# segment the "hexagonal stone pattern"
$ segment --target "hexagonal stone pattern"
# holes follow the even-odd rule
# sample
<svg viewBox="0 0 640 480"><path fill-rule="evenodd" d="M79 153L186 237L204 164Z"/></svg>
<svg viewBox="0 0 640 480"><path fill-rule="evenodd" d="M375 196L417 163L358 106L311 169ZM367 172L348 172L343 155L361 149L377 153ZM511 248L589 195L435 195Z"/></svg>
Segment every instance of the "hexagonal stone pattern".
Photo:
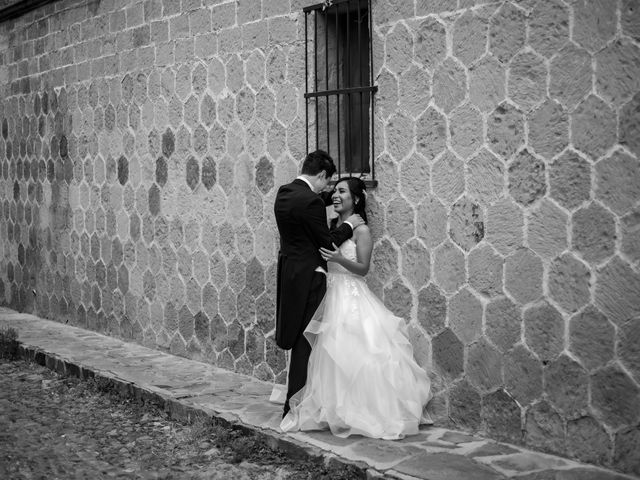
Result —
<svg viewBox="0 0 640 480"><path fill-rule="evenodd" d="M590 301L590 281L591 275L588 267L581 262L574 256L570 254L564 254L553 261L550 267L548 275L548 284L551 297L566 311L571 312L576 311Z"/></svg>
<svg viewBox="0 0 640 480"><path fill-rule="evenodd" d="M591 166L588 161L583 158L574 151L568 150L550 164L549 171L550 196L561 205L568 209L574 209L590 198L591 190L591 181L592 177Z"/></svg>
<svg viewBox="0 0 640 480"><path fill-rule="evenodd" d="M576 362L566 355L562 355L550 362L545 369L544 374L544 379L545 391L552 404L561 412L570 417L585 413L587 408L588 392L589 383L586 371Z"/></svg>
<svg viewBox="0 0 640 480"><path fill-rule="evenodd" d="M438 422L448 422L548 451L637 473L640 436L633 408L615 398L623 389L633 397L640 385L638 350L640 231L640 49L639 10L633 0L418 1L373 3L373 79L376 86L372 154L367 213L375 247L367 282L391 308L406 317L420 365L433 365ZM300 2L270 1L249 13L244 2L190 1L181 4L191 21L185 22L171 2L108 1L78 17L63 12L36 10L0 33L0 304L139 342L274 382L286 382L286 354L274 344L278 238L272 207L278 187L299 175L306 148L315 149L315 100L305 98L304 25ZM141 45L142 30L150 30L152 41ZM337 156L336 135L329 150Z"/></svg>
<svg viewBox="0 0 640 480"><path fill-rule="evenodd" d="M580 209L573 214L572 245L575 250L581 253L585 260L594 263L598 263L605 259L614 253L615 231L615 221L612 215L603 207L596 203L593 203L588 206Z"/></svg>
<svg viewBox="0 0 640 480"><path fill-rule="evenodd" d="M604 314L591 305L585 309L572 317L569 324L569 349L581 362L587 369L591 370L604 365L614 356L615 329ZM628 348L626 343L624 348ZM628 337L620 337L625 339Z"/></svg>
<svg viewBox="0 0 640 480"><path fill-rule="evenodd" d="M621 215L630 210L640 196L640 162L632 157L620 151L616 151L611 156L599 161L596 165L596 173L597 183L596 196L606 205L617 214Z"/></svg>
<svg viewBox="0 0 640 480"><path fill-rule="evenodd" d="M541 302L527 308L524 312L524 335L526 343L531 349L541 360L546 361L551 360L563 350L564 346L564 334L565 330L564 321L560 313L552 306L546 302Z"/></svg>
<svg viewBox="0 0 640 480"><path fill-rule="evenodd" d="M597 371L591 376L591 398L592 404L598 415L604 423L614 428L636 422L640 416L640 389L620 367L614 364Z"/></svg>
<svg viewBox="0 0 640 480"><path fill-rule="evenodd" d="M541 259L530 250L525 248L521 248L508 257L505 262L505 288L515 300L523 304L531 302L539 298L542 294L543 268Z"/></svg>
<svg viewBox="0 0 640 480"><path fill-rule="evenodd" d="M543 386L543 374L542 363L523 345L519 345L505 355L504 364L504 380L507 391L522 405L526 405L532 402L542 394Z"/></svg>

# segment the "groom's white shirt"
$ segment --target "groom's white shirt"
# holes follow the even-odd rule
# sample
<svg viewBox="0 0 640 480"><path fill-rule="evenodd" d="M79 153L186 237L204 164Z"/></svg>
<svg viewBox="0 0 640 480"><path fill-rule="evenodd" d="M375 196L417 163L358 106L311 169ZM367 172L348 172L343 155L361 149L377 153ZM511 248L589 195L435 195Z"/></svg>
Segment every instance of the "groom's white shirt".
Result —
<svg viewBox="0 0 640 480"><path fill-rule="evenodd" d="M303 176L299 176L295 178L305 182L313 192L317 193L309 180ZM315 271L324 273L326 276L327 272L320 266L318 266L315 270ZM350 222L346 221L343 223L346 223L351 227L353 232L353 226Z"/></svg>

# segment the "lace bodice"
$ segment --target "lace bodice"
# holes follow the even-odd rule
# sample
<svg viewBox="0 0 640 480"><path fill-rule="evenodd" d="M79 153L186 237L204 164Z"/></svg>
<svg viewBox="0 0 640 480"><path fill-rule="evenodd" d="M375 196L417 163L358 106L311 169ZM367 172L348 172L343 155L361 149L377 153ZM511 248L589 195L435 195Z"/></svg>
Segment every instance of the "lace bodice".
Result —
<svg viewBox="0 0 640 480"><path fill-rule="evenodd" d="M343 256L349 260L355 261L357 260L356 245L354 241L350 239L348 239L341 245L339 249ZM351 272L342 266L335 262L328 262L328 273L339 273L343 274L356 275Z"/></svg>

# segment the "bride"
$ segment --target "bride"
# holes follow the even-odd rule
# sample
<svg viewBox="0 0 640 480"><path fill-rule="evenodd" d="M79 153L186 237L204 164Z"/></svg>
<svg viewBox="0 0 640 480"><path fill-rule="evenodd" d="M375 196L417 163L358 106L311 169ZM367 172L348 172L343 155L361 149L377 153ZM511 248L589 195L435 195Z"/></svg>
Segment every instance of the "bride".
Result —
<svg viewBox="0 0 640 480"><path fill-rule="evenodd" d="M369 269L373 242L367 224L355 229L353 237L334 250L321 249L321 254L328 263L327 291L323 300L304 333L312 347L306 386L290 399L291 409L281 421L282 431L329 429L335 436L344 437L354 434L377 438L398 439L418 432L419 424L432 423L423 409L431 396L429 380L425 372L415 361L404 320L394 315L367 287L364 278ZM332 197L334 209L338 214L336 226L353 214L358 214L366 221L366 188L363 180L353 177L339 179Z"/></svg>

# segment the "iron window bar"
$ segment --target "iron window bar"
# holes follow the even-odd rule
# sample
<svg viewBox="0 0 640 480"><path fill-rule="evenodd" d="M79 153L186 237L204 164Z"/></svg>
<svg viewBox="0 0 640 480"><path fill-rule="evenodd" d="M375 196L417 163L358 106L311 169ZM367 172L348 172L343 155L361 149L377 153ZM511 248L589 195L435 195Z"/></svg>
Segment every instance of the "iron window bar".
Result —
<svg viewBox="0 0 640 480"><path fill-rule="evenodd" d="M338 175L342 174L343 170L362 177L369 186L376 186L374 162L375 143L374 136L374 98L378 88L373 82L372 23L371 0L331 0L302 8L305 15L305 93L306 149L309 153L310 131L310 105L313 101L315 122L315 144L318 149L321 142L321 128L324 126L326 150L331 154L332 145L337 145L337 159ZM334 89L330 84L330 15L334 17L335 39L334 64L335 69ZM313 25L313 91L309 90L309 14L314 14ZM352 78L351 39L353 34L357 34L357 64L355 68L356 78ZM364 10L367 18L367 38L363 39L362 23ZM325 65L319 65L319 41L323 43L324 51L323 59ZM351 30L351 14L356 13L357 32ZM319 20L323 21L324 39L319 38ZM321 106L326 110L325 115L326 125L321 125ZM344 38L341 43L341 33L340 22L345 26ZM359 125L353 129L352 122L355 116L359 121ZM320 83L320 74L324 74L324 82ZM368 85L365 79L365 69L368 73ZM363 52L363 46L366 42L368 51ZM332 140L332 129L337 133ZM344 126L340 123L344 115ZM344 65L341 71L341 58ZM354 95L357 103L354 108ZM357 166L356 155L360 162Z"/></svg>

